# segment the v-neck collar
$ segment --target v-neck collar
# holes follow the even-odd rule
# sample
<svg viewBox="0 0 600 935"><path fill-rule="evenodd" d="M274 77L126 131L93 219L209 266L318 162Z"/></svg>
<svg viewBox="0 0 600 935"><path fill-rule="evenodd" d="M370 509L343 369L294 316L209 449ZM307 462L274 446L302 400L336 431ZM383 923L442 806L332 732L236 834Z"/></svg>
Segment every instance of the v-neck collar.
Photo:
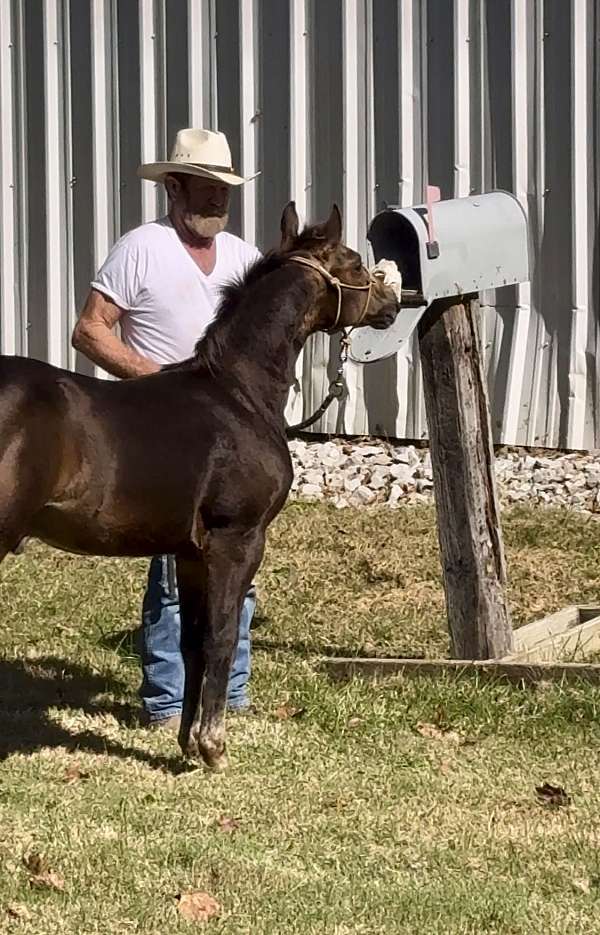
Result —
<svg viewBox="0 0 600 935"><path fill-rule="evenodd" d="M167 226L171 229L172 233L184 254L189 262L194 268L201 278L203 282L210 282L212 277L217 269L219 261L219 255L218 234L214 236L215 254L215 263L210 273L205 273L195 261L178 234L168 214L165 219Z"/></svg>

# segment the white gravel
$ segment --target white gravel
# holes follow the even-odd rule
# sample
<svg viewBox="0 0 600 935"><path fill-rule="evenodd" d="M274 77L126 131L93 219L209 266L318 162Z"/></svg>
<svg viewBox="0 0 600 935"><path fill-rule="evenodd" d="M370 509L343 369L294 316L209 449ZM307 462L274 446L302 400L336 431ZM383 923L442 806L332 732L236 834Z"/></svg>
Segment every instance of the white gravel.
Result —
<svg viewBox="0 0 600 935"><path fill-rule="evenodd" d="M295 472L291 496L296 499L329 501L338 508L383 504L393 509L412 503L424 503L433 501L431 457L427 449L396 445L382 441L353 441L336 439L325 442L292 440L289 444ZM600 453L590 454L576 453L536 456L529 453L508 451L497 456L495 464L500 498L503 503L524 502L564 507L589 513L600 513Z"/></svg>

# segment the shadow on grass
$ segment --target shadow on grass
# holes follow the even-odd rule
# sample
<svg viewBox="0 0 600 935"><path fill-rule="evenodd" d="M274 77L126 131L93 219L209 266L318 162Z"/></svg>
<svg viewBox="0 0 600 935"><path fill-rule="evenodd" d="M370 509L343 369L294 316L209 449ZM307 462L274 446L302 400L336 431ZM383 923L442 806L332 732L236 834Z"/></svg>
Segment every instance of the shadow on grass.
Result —
<svg viewBox="0 0 600 935"><path fill-rule="evenodd" d="M27 660L12 660L0 659L0 761L15 753L27 754L46 748L64 748L69 751L82 751L136 760L154 768L173 773L180 773L195 768L187 763L179 756L168 757L155 755L101 736L90 730L71 732L53 721L48 712L52 707L75 709L89 715L111 715L124 726L135 726L138 712L126 703L107 701L94 701L95 696L108 692L126 692L126 685L111 677L59 658L50 656Z"/></svg>
<svg viewBox="0 0 600 935"><path fill-rule="evenodd" d="M141 658L139 644L139 628L127 628L121 630L104 634L98 641L98 645L106 649L116 652L121 658L130 659L134 659L137 663L141 665Z"/></svg>
<svg viewBox="0 0 600 935"><path fill-rule="evenodd" d="M348 646L334 645L330 643L324 644L303 640L275 640L258 637L254 637L252 643L254 651L275 651L292 653L304 657L308 657L317 655L328 657L349 657L353 658L364 657L382 659L394 659L399 658L422 659L427 658L423 652L415 652L409 648L403 649L386 654L369 647L362 647L355 644Z"/></svg>

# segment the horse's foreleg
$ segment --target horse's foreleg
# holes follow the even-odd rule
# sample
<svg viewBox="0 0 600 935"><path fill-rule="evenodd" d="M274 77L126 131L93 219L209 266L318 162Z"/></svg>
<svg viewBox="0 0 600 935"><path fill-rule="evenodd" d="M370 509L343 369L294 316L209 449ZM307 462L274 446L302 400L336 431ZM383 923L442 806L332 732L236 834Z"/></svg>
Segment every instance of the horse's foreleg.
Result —
<svg viewBox="0 0 600 935"><path fill-rule="evenodd" d="M204 674L203 637L203 629L206 617L205 597L206 585L206 569L203 559L191 560L176 559L181 625L181 650L184 663L185 678L184 697L179 738L180 745L184 754L192 756L198 755L195 742L190 743L190 731L193 723L198 720Z"/></svg>
<svg viewBox="0 0 600 935"><path fill-rule="evenodd" d="M195 720L191 727L188 749L193 746L208 766L222 770L227 764L225 749L225 714L229 674L238 639L240 618L244 597L262 558L264 547L264 534L260 530L242 534L238 531L219 530L210 532L203 544L206 566L205 617L202 630L202 655L204 666L204 679L200 720Z"/></svg>

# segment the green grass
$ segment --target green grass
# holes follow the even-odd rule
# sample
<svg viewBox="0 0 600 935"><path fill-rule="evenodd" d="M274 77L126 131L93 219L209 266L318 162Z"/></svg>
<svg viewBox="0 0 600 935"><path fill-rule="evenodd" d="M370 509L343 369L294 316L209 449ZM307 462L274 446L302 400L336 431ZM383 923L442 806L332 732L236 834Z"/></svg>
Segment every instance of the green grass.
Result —
<svg viewBox="0 0 600 935"><path fill-rule="evenodd" d="M261 627L255 631L253 692L259 715L229 722L230 770L221 776L182 767L174 738L141 730L135 722L139 668L134 639L147 564L66 556L36 544L2 564L0 638L0 932L73 935L115 935L189 932L341 935L348 933L594 933L600 929L599 690L590 685L540 685L528 689L468 679L331 683L316 665L320 654L367 653L438 656L448 652L433 514L429 509L351 512L291 503L274 525L259 582ZM513 616L516 626L569 603L600 602L600 524L562 511L520 510L504 514ZM221 904L221 914L203 925L182 919L175 896L193 889L208 892ZM23 859L39 853L64 881L64 890L34 887ZM565 787L573 802L567 808L551 808L537 801L535 787L545 782ZM302 709L296 718L277 717L280 704ZM236 820L232 831L221 828L222 816Z"/></svg>

